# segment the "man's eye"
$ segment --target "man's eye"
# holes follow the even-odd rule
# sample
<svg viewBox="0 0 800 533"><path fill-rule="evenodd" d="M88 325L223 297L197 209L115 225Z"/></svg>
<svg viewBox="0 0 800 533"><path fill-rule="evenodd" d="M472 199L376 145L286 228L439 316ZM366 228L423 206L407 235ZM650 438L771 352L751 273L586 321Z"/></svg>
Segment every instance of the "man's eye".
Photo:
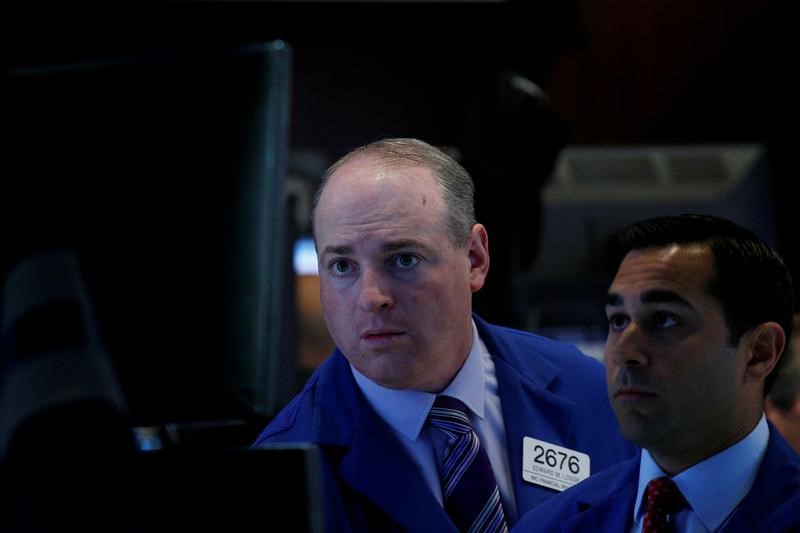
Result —
<svg viewBox="0 0 800 533"><path fill-rule="evenodd" d="M621 314L613 314L608 317L609 328L615 331L623 330L629 323L629 318L625 315Z"/></svg>
<svg viewBox="0 0 800 533"><path fill-rule="evenodd" d="M394 267L395 266L400 269L407 269L411 268L415 266L419 263L420 259L416 256L411 254L400 254L394 258L392 262Z"/></svg>
<svg viewBox="0 0 800 533"><path fill-rule="evenodd" d="M337 260L332 262L330 266L330 270L335 274L339 274L339 275L348 273L352 268L350 263L346 261L342 260Z"/></svg>
<svg viewBox="0 0 800 533"><path fill-rule="evenodd" d="M676 325L679 323L676 316L669 312L662 311L654 313L653 319L654 325L659 328L668 328Z"/></svg>

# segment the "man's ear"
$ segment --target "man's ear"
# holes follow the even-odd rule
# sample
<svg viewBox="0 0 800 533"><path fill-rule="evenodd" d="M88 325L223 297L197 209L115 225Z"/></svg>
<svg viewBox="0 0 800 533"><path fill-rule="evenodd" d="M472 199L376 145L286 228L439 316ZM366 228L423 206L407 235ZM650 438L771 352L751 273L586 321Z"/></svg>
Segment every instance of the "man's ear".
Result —
<svg viewBox="0 0 800 533"><path fill-rule="evenodd" d="M470 264L470 287L473 293L481 289L484 284L489 268L489 258L488 235L485 227L481 224L475 224L472 229L468 246L468 256Z"/></svg>
<svg viewBox="0 0 800 533"><path fill-rule="evenodd" d="M746 377L753 381L762 381L775 368L786 345L786 336L781 326L775 322L765 322L757 326L748 333L749 357L745 371Z"/></svg>

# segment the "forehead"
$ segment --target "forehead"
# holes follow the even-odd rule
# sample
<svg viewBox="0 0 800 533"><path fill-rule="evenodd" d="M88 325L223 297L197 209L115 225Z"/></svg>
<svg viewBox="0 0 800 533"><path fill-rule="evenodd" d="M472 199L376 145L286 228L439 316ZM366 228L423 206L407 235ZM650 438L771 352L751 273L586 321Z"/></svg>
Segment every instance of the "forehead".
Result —
<svg viewBox="0 0 800 533"><path fill-rule="evenodd" d="M714 256L709 247L703 244L691 244L689 245L671 245L662 247L633 250L627 254L620 265L609 292L632 295L654 290L670 291L689 300L709 296L707 288L714 275Z"/></svg>
<svg viewBox="0 0 800 533"><path fill-rule="evenodd" d="M407 164L387 164L375 156L361 156L344 164L330 176L320 197L316 211L315 232L318 240L327 236L341 236L377 231L384 232L392 229L422 232L433 229L441 232L444 209L444 200L431 170L424 166Z"/></svg>
<svg viewBox="0 0 800 533"><path fill-rule="evenodd" d="M358 184L362 185L387 181L392 181L396 182L406 180L410 183L416 183L420 185L436 187L433 172L428 166L407 160L390 160L378 153L365 153L353 156L338 167L334 173L328 178L326 189L339 183Z"/></svg>

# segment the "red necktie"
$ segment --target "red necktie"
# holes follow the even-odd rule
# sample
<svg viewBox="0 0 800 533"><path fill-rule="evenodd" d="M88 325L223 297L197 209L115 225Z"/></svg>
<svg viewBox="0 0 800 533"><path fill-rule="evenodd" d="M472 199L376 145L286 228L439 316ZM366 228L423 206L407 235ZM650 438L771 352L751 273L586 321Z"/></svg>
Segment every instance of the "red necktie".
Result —
<svg viewBox="0 0 800 533"><path fill-rule="evenodd" d="M669 516L689 505L675 483L669 477L661 477L651 480L648 484L646 490L646 511L643 522L643 533L661 533L674 531L674 517Z"/></svg>

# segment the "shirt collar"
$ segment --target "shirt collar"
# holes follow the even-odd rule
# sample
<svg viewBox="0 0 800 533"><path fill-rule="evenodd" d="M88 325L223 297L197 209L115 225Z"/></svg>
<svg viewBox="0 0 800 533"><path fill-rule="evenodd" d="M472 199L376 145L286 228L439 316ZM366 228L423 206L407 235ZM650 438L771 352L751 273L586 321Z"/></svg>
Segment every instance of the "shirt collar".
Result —
<svg viewBox="0 0 800 533"><path fill-rule="evenodd" d="M730 447L678 474L672 478L690 505L692 510L700 519L709 531L717 530L750 490L767 447L769 438L769 430L764 414L754 429L742 440ZM648 450L644 449L641 454L638 491L634 511L635 523L644 513L644 492L649 481L658 477L667 476L654 460Z"/></svg>
<svg viewBox="0 0 800 533"><path fill-rule="evenodd" d="M401 434L412 441L417 439L427 419L428 415L437 395L422 391L410 389L392 389L381 386L360 373L351 364L351 370L356 381L368 402L381 418ZM440 394L449 396L459 399L477 416L482 419L484 415L484 371L481 359L481 345L475 325L472 321L473 340L472 346L465 362L451 382Z"/></svg>

